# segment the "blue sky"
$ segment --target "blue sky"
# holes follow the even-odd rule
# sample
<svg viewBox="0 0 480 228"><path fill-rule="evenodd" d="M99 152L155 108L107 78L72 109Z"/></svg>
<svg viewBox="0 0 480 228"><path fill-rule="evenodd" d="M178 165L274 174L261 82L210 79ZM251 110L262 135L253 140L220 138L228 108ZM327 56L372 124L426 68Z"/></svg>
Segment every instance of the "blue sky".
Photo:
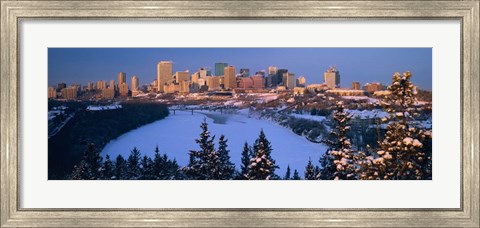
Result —
<svg viewBox="0 0 480 228"><path fill-rule="evenodd" d="M162 61L173 61L173 71L189 70L193 73L202 67L209 67L214 73L214 63L219 62L225 62L236 67L238 72L241 68L250 68L251 75L260 70L267 70L271 65L286 69L295 74L296 77L303 76L307 79L307 84L323 83L323 73L330 66L335 65L340 72L341 80L340 87L350 87L352 81L359 81L362 85L368 82L380 82L384 84L390 84L393 73L410 70L413 75L412 80L419 88L431 90L432 84L432 48L426 48L48 48L48 85L55 85L60 82L64 82L68 84L77 83L85 85L90 81L107 80L116 79L119 71L127 73L127 83L131 83L130 78L134 75L138 76L141 84L147 84L156 78L157 62Z"/></svg>

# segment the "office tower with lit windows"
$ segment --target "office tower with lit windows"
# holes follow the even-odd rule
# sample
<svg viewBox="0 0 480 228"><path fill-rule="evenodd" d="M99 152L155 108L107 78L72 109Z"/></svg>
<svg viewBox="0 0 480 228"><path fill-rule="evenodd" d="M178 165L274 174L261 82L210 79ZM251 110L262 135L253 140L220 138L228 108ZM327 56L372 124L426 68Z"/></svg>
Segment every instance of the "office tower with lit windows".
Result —
<svg viewBox="0 0 480 228"><path fill-rule="evenodd" d="M182 81L186 81L190 80L190 75L188 70L184 71L178 72L175 73L175 79L176 83L180 83Z"/></svg>
<svg viewBox="0 0 480 228"><path fill-rule="evenodd" d="M132 91L132 96L134 96L138 95L139 91L139 81L138 77L134 75L131 79Z"/></svg>
<svg viewBox="0 0 480 228"><path fill-rule="evenodd" d="M162 61L158 63L157 68L157 79L158 87L157 91L163 93L164 91L164 86L171 78L173 74L173 69L172 62L170 61Z"/></svg>
<svg viewBox="0 0 480 228"><path fill-rule="evenodd" d="M340 83L340 74L336 67L329 67L329 68L324 74L324 80L326 85L331 89L339 87Z"/></svg>
<svg viewBox="0 0 480 228"><path fill-rule="evenodd" d="M118 76L118 80L117 85L122 85L120 84L126 83L126 73L123 72L119 72Z"/></svg>
<svg viewBox="0 0 480 228"><path fill-rule="evenodd" d="M227 89L234 89L237 87L236 76L236 68L233 66L228 66L224 68L224 75L225 73L224 80L224 88Z"/></svg>

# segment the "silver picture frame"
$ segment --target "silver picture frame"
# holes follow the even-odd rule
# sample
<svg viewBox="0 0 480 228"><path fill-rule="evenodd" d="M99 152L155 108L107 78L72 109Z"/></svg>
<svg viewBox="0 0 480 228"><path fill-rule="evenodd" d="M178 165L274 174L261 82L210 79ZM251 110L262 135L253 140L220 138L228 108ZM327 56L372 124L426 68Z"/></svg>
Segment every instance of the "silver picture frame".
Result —
<svg viewBox="0 0 480 228"><path fill-rule="evenodd" d="M435 1L296 1L292 0L280 1L83 1L17 1L1 0L1 38L0 127L1 131L0 152L1 164L0 168L1 198L0 227L163 227L178 226L213 227L300 227L354 226L385 227L395 226L408 227L480 227L479 192L479 154L480 99L479 1ZM101 20L105 19L154 20L174 19L183 20L237 20L260 19L289 20L293 19L312 20L357 20L361 19L404 20L457 20L461 22L461 156L461 207L457 209L246 209L44 209L30 209L20 208L19 195L19 161L21 139L19 127L20 105L20 63L19 40L21 36L19 24L23 19L76 20Z"/></svg>

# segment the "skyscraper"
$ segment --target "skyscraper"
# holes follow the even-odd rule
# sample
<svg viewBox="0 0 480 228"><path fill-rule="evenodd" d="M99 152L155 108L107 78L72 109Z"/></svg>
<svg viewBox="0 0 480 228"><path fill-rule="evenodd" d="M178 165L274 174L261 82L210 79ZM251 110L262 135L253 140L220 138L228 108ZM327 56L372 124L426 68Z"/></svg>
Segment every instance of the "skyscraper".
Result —
<svg viewBox="0 0 480 228"><path fill-rule="evenodd" d="M295 86L295 75L292 73L286 72L285 74L284 72L283 78L284 84L287 88L288 89L293 89Z"/></svg>
<svg viewBox="0 0 480 228"><path fill-rule="evenodd" d="M228 63L224 63L220 62L221 63L215 63L215 76L222 76L224 75L224 71L225 67L229 66L228 65Z"/></svg>
<svg viewBox="0 0 480 228"><path fill-rule="evenodd" d="M324 74L324 80L326 85L331 89L338 87L340 84L340 74L336 67L329 67L329 68Z"/></svg>
<svg viewBox="0 0 480 228"><path fill-rule="evenodd" d="M125 97L129 96L128 95L129 89L128 84L124 83L123 82L120 86L119 84L119 90L120 96Z"/></svg>
<svg viewBox="0 0 480 228"><path fill-rule="evenodd" d="M171 79L173 72L172 66L172 62L170 61L161 61L157 66L157 75L158 87L157 91L163 93L164 91L164 85Z"/></svg>
<svg viewBox="0 0 480 228"><path fill-rule="evenodd" d="M306 83L306 81L305 77L301 76L297 79L297 81L296 86L299 87L305 87Z"/></svg>
<svg viewBox="0 0 480 228"><path fill-rule="evenodd" d="M110 89L114 89L115 87L115 81L114 80L110 80L109 87Z"/></svg>
<svg viewBox="0 0 480 228"><path fill-rule="evenodd" d="M131 84L132 82L132 93L135 92L139 91L138 90L138 87L139 81L138 77L134 75L131 79L132 80Z"/></svg>
<svg viewBox="0 0 480 228"><path fill-rule="evenodd" d="M106 89L106 82L105 80L101 80L96 82L96 86L97 90L101 90ZM92 85L93 87L93 82Z"/></svg>
<svg viewBox="0 0 480 228"><path fill-rule="evenodd" d="M175 75L175 79L176 83L180 83L182 81L186 81L190 80L190 75L188 70L186 71L180 72L176 72Z"/></svg>
<svg viewBox="0 0 480 228"><path fill-rule="evenodd" d="M122 85L120 84L126 83L126 73L122 72L119 72L118 77L118 84L116 85Z"/></svg>
<svg viewBox="0 0 480 228"><path fill-rule="evenodd" d="M236 68L233 66L228 66L224 68L224 75L225 73L224 80L224 88L227 89L233 89L237 87L236 78Z"/></svg>
<svg viewBox="0 0 480 228"><path fill-rule="evenodd" d="M355 81L353 82L352 83L352 89L355 90L360 90L361 89L360 86L360 82L356 81Z"/></svg>

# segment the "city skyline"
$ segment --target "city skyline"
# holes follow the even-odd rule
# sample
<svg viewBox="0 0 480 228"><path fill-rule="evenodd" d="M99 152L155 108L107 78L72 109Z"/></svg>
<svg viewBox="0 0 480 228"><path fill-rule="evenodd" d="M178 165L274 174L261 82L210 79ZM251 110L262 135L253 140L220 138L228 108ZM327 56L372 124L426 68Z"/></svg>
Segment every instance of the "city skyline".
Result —
<svg viewBox="0 0 480 228"><path fill-rule="evenodd" d="M127 83L131 87L130 77L137 76L139 80L139 85L147 84L157 78L157 64L162 61L171 61L173 65L173 72L189 70L191 74L195 73L199 68L206 67L215 75L215 63L226 63L236 68L236 74L240 73L240 69L249 69L251 75L258 71L264 70L268 75L268 66L275 66L279 69L285 69L294 74L296 79L301 76L305 77L307 84L324 83L323 73L331 66L336 66L342 78L339 87L350 87L352 82L359 81L361 85L370 82L378 82L388 85L394 72L412 71L413 75L412 81L421 89L431 90L432 82L432 48L49 48L48 76L48 85L55 86L62 81L68 84L78 83L84 86L89 82L117 80L118 72L126 72Z"/></svg>

